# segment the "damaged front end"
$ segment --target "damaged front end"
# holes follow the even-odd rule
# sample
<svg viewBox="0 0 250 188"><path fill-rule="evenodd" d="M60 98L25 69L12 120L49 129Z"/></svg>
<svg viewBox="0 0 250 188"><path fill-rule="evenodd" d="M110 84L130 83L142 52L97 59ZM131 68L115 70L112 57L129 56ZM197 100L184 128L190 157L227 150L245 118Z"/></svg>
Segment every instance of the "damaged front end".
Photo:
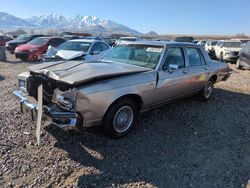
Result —
<svg viewBox="0 0 250 188"><path fill-rule="evenodd" d="M68 84L57 81L46 76L41 74L31 72L27 79L26 78L25 90L23 84L20 86L20 90L14 91L13 93L18 99L20 103L21 113L30 113L32 120L35 121L37 117L38 107L38 86L43 85L42 97L43 101L42 110L42 117L46 120L59 127L63 129L74 129L78 131L82 130L83 118L76 110L75 106L78 90L72 87Z"/></svg>

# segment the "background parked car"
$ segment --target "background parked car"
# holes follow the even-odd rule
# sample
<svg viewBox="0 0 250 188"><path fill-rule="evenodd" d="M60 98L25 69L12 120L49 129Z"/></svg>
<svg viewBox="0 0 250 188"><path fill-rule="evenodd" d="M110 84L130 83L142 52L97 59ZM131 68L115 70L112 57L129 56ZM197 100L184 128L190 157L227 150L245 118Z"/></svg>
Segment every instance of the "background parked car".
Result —
<svg viewBox="0 0 250 188"><path fill-rule="evenodd" d="M183 36L181 37L176 37L174 41L179 42L185 42L194 43L194 38L193 37Z"/></svg>
<svg viewBox="0 0 250 188"><path fill-rule="evenodd" d="M16 47L20 45L25 44L30 41L34 39L35 38L40 37L45 35L39 34L35 34L31 35L27 34L22 34L24 35L21 35L15 39L7 42L6 45L6 49L12 53L14 53Z"/></svg>
<svg viewBox="0 0 250 188"><path fill-rule="evenodd" d="M250 38L238 38L234 39L230 39L233 40L239 41L242 42L245 46L246 44L246 43L250 41Z"/></svg>
<svg viewBox="0 0 250 188"><path fill-rule="evenodd" d="M206 41L204 40L199 40L197 44L198 45L199 45L204 48L204 47L206 43Z"/></svg>
<svg viewBox="0 0 250 188"><path fill-rule="evenodd" d="M65 41L68 40L78 39L81 38L80 36L76 35L63 35L63 37L62 37Z"/></svg>
<svg viewBox="0 0 250 188"><path fill-rule="evenodd" d="M13 39L4 35L0 35L0 46L4 46L7 44L5 43L11 40L13 40Z"/></svg>
<svg viewBox="0 0 250 188"><path fill-rule="evenodd" d="M38 37L25 44L18 46L15 50L15 54L16 58L20 58L22 61L26 61L26 60L30 61L37 60L42 60L43 57L41 56L47 52L48 46L56 47L65 42L65 40L61 38L49 37Z"/></svg>
<svg viewBox="0 0 250 188"><path fill-rule="evenodd" d="M211 59L216 59L214 47L218 42L218 40L208 40L205 45L204 48L206 52L207 50L207 52Z"/></svg>
<svg viewBox="0 0 250 188"><path fill-rule="evenodd" d="M211 52L209 51L214 50L214 46L218 43L218 40L208 40L205 45L204 47L207 52Z"/></svg>
<svg viewBox="0 0 250 188"><path fill-rule="evenodd" d="M237 61L239 52L242 48L243 47L243 43L238 41L228 40L220 40L214 48L215 50L215 54L216 58L220 60L221 61Z"/></svg>
<svg viewBox="0 0 250 188"><path fill-rule="evenodd" d="M250 42L249 42L240 50L239 55L239 57L237 61L236 66L237 69L241 69L242 67L248 69L250 69Z"/></svg>
<svg viewBox="0 0 250 188"><path fill-rule="evenodd" d="M122 37L118 40L117 40L115 45L116 45L128 42L139 41L142 39L138 37Z"/></svg>
<svg viewBox="0 0 250 188"><path fill-rule="evenodd" d="M74 59L75 60L83 60L92 61L97 60L107 53L111 47L105 42L103 41L97 40L79 39L75 39L77 40L73 40L67 41L63 43L56 48L50 48L45 55L43 61L46 62L51 61L70 60Z"/></svg>

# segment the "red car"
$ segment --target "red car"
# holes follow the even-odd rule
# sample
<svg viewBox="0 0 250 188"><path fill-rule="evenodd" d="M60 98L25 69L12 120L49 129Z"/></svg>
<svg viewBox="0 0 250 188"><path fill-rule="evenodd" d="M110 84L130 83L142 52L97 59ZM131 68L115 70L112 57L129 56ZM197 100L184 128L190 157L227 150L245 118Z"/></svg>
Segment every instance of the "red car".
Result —
<svg viewBox="0 0 250 188"><path fill-rule="evenodd" d="M48 46L51 46L56 47L64 42L65 42L65 40L61 38L49 37L38 37L25 44L18 46L15 50L15 54L16 58L20 58L23 61L30 61L41 60L44 53L45 54L47 52Z"/></svg>
<svg viewBox="0 0 250 188"><path fill-rule="evenodd" d="M5 46L6 42L11 41L9 40L14 40L12 38L2 35L0 35L0 47L3 46Z"/></svg>

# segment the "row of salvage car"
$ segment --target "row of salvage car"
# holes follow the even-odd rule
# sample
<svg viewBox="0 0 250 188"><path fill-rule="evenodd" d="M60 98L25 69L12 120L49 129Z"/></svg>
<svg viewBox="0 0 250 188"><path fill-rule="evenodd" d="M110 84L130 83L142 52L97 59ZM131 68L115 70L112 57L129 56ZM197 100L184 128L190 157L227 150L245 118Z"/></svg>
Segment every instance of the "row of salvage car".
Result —
<svg viewBox="0 0 250 188"><path fill-rule="evenodd" d="M233 40L218 40L220 41L214 40L209 40L205 43L204 48L208 53L211 58L221 60L219 61L232 62L236 62L236 68L241 69L241 68L250 69L250 40L243 40L243 42L240 40L231 39Z"/></svg>
<svg viewBox="0 0 250 188"><path fill-rule="evenodd" d="M54 37L39 35L22 35L17 38L6 43L6 49L12 53L15 53L15 58L19 58L23 61L40 61L42 60L46 62L50 61L67 60L71 59L92 60L96 60L106 53L111 47L105 41L97 39L87 39L89 38L82 39L78 39L66 41L62 38L58 37Z"/></svg>
<svg viewBox="0 0 250 188"><path fill-rule="evenodd" d="M18 76L19 90L14 91L14 95L18 98L21 105L21 111L30 113L33 120L37 119L37 114L42 113L42 117L56 126L66 129L74 129L82 132L85 128L93 126L101 126L106 134L112 138L120 138L128 134L134 126L139 113L147 111L170 102L176 99L196 94L204 101L209 100L213 92L214 83L227 80L230 75L227 63L212 61L203 48L197 45L189 43L158 41L135 41L133 42L124 42L111 49L97 61L87 61L63 58L58 61L43 63L30 67L28 72L22 73ZM100 49L93 50L93 54L100 54ZM42 101L41 109L37 101ZM101 49L102 44L98 44Z"/></svg>

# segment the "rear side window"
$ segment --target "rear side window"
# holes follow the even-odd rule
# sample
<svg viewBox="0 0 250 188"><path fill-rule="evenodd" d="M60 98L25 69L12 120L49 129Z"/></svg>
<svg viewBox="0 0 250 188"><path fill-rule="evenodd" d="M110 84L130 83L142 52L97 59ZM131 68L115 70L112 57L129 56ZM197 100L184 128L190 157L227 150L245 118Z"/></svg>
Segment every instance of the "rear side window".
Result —
<svg viewBox="0 0 250 188"><path fill-rule="evenodd" d="M178 68L185 68L185 63L183 53L181 48L174 47L172 48L168 48L167 57L163 67L163 69L168 69L169 65L171 64L178 65Z"/></svg>
<svg viewBox="0 0 250 188"><path fill-rule="evenodd" d="M101 52L102 50L100 43L101 42L96 42L93 46L91 52L92 52L96 51Z"/></svg>
<svg viewBox="0 0 250 188"><path fill-rule="evenodd" d="M205 64L205 62L204 58L201 53L197 48L185 48L187 56L188 56L189 63L189 67L194 67L201 66Z"/></svg>

